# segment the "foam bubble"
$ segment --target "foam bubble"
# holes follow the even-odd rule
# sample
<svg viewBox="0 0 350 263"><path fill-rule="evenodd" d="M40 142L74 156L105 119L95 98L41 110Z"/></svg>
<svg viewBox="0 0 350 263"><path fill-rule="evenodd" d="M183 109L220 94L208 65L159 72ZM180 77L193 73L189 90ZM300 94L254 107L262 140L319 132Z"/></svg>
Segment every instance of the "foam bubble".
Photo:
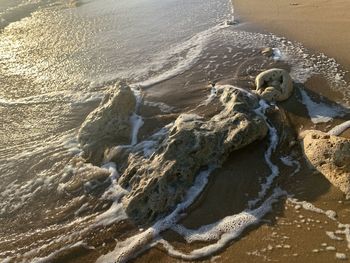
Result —
<svg viewBox="0 0 350 263"><path fill-rule="evenodd" d="M279 188L276 188L274 192L259 208L250 211L248 210L236 215L229 216L213 224L202 227L196 231L188 230L183 228L174 230L178 230L190 241L206 241L215 239L219 239L216 243L194 250L188 254L183 253L176 250L167 242L164 240L159 241L167 250L170 255L179 258L186 260L194 260L209 256L221 249L231 241L236 238L238 238L247 227L253 225L258 224L263 216L270 211L271 211L272 205L281 196L287 194Z"/></svg>
<svg viewBox="0 0 350 263"><path fill-rule="evenodd" d="M187 242L191 243L195 241L204 241L219 240L223 235L227 233L231 233L232 239L239 236L243 231L246 228L251 225L259 223L261 219L265 214L271 210L272 204L277 201L277 197L281 196L284 192L280 189L275 189L274 194L265 201L264 201L262 205L255 209L251 210L248 209L238 214L226 217L212 224L207 225L203 226L196 230L191 230L184 227L180 225L175 225L172 229L183 236Z"/></svg>
<svg viewBox="0 0 350 263"><path fill-rule="evenodd" d="M193 203L193 202L202 191L208 182L208 178L210 174L214 167L212 167L207 170L200 172L196 178L194 183L187 193L184 201L178 204L172 213L156 222L153 226L140 233L125 240L117 244L117 245L113 251L109 253L98 258L96 262L98 263L107 262L123 262L135 257L145 249L147 249L149 244L159 235L159 233L173 226L178 220L182 212Z"/></svg>
<svg viewBox="0 0 350 263"><path fill-rule="evenodd" d="M313 204L306 201L298 201L297 199L293 198L288 198L288 201L296 205L300 205L303 209L325 215L330 219L335 221L337 220L336 217L337 216L335 211L331 210L324 210L313 205Z"/></svg>
<svg viewBox="0 0 350 263"><path fill-rule="evenodd" d="M283 156L279 158L281 159L279 160L281 160L283 164L287 165L285 166L295 167L295 168L293 172L290 176L294 176L296 174L300 171L301 167L300 163L296 160L294 160L292 156Z"/></svg>
<svg viewBox="0 0 350 263"><path fill-rule="evenodd" d="M319 103L314 102L308 95L304 89L300 89L300 92L302 96L302 102L306 107L307 109L312 122L316 124L319 123L332 121L334 117L340 116L344 116L344 111L339 108L333 106L333 107L321 102Z"/></svg>

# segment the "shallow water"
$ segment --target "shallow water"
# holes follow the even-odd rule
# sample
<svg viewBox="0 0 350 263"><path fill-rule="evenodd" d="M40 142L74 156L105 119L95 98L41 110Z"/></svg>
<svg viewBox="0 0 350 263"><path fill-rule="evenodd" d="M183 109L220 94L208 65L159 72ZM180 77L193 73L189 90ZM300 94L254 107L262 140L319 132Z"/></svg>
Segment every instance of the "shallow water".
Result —
<svg viewBox="0 0 350 263"><path fill-rule="evenodd" d="M80 261L79 257L92 253L91 262L115 248L115 239L124 239L136 230L127 222L115 225L126 218L119 200L124 190L117 185L117 174L112 164L103 168L110 172L107 182L95 180L85 182L82 191L64 192L64 186L75 180L74 176L78 168L70 166L71 158L80 152L76 139L77 131L89 112L97 106L105 90L119 79L124 78L135 87L139 86L145 90L146 98L153 100L170 111L180 112L190 108L194 101L205 101L210 92L206 87L209 81L233 79L237 82L251 83L257 72L276 63L288 64L295 81L303 83L314 74L320 74L337 90L349 94L343 75L335 61L323 55L312 55L299 44L271 35L248 32L242 26L226 26L225 21L233 18L230 1L222 0L209 1L149 0L39 1L1 1L0 6L0 18L3 29L0 36L0 182L0 258L15 261L42 260L47 261L62 260ZM258 50L266 46L272 46L281 52L281 62L262 58ZM182 99L180 103L167 99L159 100L163 92ZM95 169L90 164L78 169ZM136 133L133 140L132 144L136 144ZM78 255L76 260L71 254ZM185 100L190 94L191 100ZM320 111L325 114L330 111Z"/></svg>

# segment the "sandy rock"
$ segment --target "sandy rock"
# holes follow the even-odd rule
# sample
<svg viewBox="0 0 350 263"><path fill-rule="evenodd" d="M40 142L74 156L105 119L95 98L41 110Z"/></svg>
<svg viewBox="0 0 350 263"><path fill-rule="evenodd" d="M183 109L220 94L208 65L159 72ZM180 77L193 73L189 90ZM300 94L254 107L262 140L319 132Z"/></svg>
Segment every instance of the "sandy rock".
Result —
<svg viewBox="0 0 350 263"><path fill-rule="evenodd" d="M219 97L225 108L219 114L208 120L204 119L197 115L191 114L184 114L179 116L155 152L147 159L141 154L130 154L128 162L128 166L121 176L119 182L122 187L130 190L129 194L124 197L122 201L126 209L127 214L138 224L144 224L152 222L159 216L167 212L183 199L187 191L192 185L196 176L201 169L205 169L210 165L220 166L230 153L266 136L268 129L264 120L253 111L258 107L258 98L241 91L237 92L233 89L225 89Z"/></svg>
<svg viewBox="0 0 350 263"><path fill-rule="evenodd" d="M272 48L268 47L267 48L263 48L261 51L261 54L267 57L272 57L274 53Z"/></svg>
<svg viewBox="0 0 350 263"><path fill-rule="evenodd" d="M346 194L347 198L350 198L350 139L337 136L333 136L320 131L312 130L303 133L303 146L305 155L310 163L321 173L335 186L337 187Z"/></svg>
<svg viewBox="0 0 350 263"><path fill-rule="evenodd" d="M90 162L95 163L101 160L104 151L108 145L129 144L131 140L131 129L130 116L135 111L136 99L129 86L124 83L120 83L108 92L98 107L94 111L90 113L80 128L78 135L78 140L84 152L84 155Z"/></svg>
<svg viewBox="0 0 350 263"><path fill-rule="evenodd" d="M289 98L293 91L293 83L292 79L289 74L286 70L274 68L263 72L259 74L256 78L255 82L256 86L256 92L259 96L268 101L283 101Z"/></svg>

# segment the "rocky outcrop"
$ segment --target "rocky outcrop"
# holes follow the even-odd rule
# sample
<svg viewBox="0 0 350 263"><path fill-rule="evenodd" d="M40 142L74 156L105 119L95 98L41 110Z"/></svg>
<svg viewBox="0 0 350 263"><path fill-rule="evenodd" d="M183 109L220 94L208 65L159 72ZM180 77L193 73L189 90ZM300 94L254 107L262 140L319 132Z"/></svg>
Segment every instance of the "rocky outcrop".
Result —
<svg viewBox="0 0 350 263"><path fill-rule="evenodd" d="M350 139L337 136L333 136L323 132L314 130L303 132L303 147L305 155L311 165L321 173L335 186L345 193L347 198L350 198Z"/></svg>
<svg viewBox="0 0 350 263"><path fill-rule="evenodd" d="M291 95L293 91L293 83L292 79L287 71L282 69L278 69L274 68L263 72L259 74L256 78L255 82L256 86L256 93L262 98L268 101L283 101L288 99Z"/></svg>
<svg viewBox="0 0 350 263"><path fill-rule="evenodd" d="M138 224L150 223L159 216L167 212L183 199L188 189L193 183L196 176L202 169L206 169L209 165L220 166L231 152L240 149L256 140L264 138L268 132L268 128L263 118L254 111L259 105L257 97L244 91L239 91L233 88L226 88L220 91L220 99L224 106L222 111L210 119L206 120L195 114L183 114L179 116L153 154L148 159L142 154L130 154L127 167L119 179L119 184L130 191L122 200L128 214Z"/></svg>
<svg viewBox="0 0 350 263"><path fill-rule="evenodd" d="M131 140L131 128L130 117L135 110L136 103L136 99L132 91L129 86L121 82L107 93L97 109L89 114L79 130L78 136L78 140L84 152L84 157L88 159L89 162L96 163L102 159L104 150L110 145L129 144Z"/></svg>

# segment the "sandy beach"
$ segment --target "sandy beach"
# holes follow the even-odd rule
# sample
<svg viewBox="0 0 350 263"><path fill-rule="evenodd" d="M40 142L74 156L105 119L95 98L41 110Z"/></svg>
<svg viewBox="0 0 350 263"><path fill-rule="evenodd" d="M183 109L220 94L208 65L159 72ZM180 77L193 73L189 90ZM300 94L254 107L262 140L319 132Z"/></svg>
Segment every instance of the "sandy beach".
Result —
<svg viewBox="0 0 350 263"><path fill-rule="evenodd" d="M308 48L316 52L322 52L329 56L334 58L343 66L348 70L350 69L350 54L349 50L350 42L350 17L349 13L350 7L350 2L345 0L334 0L330 1L310 0L296 1L288 0L268 0L264 1L254 0L233 0L237 18L244 23L253 23L258 29L277 34L302 43Z"/></svg>
<svg viewBox="0 0 350 263"><path fill-rule="evenodd" d="M350 202L341 191L308 163L303 151L301 132L311 129L327 132L334 127L350 119L349 75L345 71L350 69L349 1L283 0L232 0L233 9L228 1L145 1L139 6L139 1L73 1L67 6L44 6L32 14L31 7L23 6L32 15L15 23L10 19L11 9L3 14L4 31L0 33L1 69L0 112L7 130L0 134L4 147L0 149L0 172L5 175L0 190L0 261L11 262L151 262L313 262L328 263L350 258ZM274 68L285 73L263 83L263 89L282 89L282 82L289 82L288 96L282 100L267 99L258 91L256 77ZM250 133L242 133L245 123L261 125ZM22 11L21 5L14 15L14 22ZM350 139L350 129L340 135ZM207 173L206 180L194 180Z"/></svg>

